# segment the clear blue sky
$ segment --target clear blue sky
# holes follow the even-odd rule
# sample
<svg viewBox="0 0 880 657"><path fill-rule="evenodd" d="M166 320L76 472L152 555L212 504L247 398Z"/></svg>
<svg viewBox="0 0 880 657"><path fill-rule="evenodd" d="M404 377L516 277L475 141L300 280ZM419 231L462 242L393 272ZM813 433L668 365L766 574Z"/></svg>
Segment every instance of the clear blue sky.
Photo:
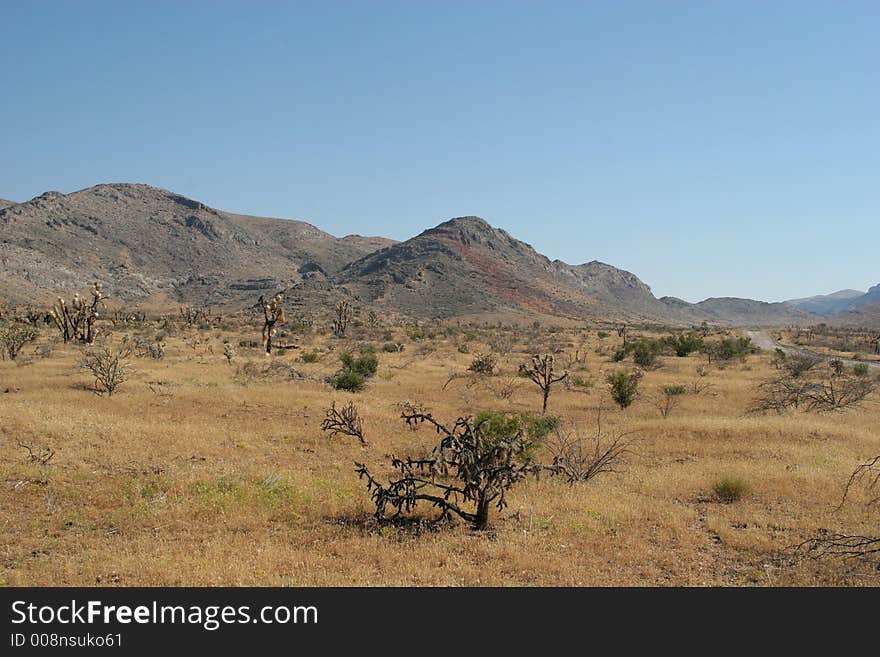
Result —
<svg viewBox="0 0 880 657"><path fill-rule="evenodd" d="M102 182L142 182L171 189L221 209L306 220L334 234L365 233L405 239L452 216L478 214L551 257L577 263L598 259L635 272L660 295L696 300L711 296L743 296L773 300L875 284L880 276L880 3L831 1L621 2L358 1L340 2L52 2L0 0L0 196L22 201L49 189L70 192Z"/></svg>

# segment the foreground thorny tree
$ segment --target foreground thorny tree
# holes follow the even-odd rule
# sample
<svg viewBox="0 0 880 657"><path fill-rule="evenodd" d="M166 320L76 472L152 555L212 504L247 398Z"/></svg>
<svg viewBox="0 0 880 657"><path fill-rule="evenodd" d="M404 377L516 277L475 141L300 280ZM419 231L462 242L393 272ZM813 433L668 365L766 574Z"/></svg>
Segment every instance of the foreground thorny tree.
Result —
<svg viewBox="0 0 880 657"><path fill-rule="evenodd" d="M822 530L819 535L807 540L795 547L795 555L817 559L827 557L858 558L868 558L880 555L880 536L851 534ZM845 487L841 507L855 488L862 488L868 495L867 506L874 507L880 502L880 455L856 467Z"/></svg>
<svg viewBox="0 0 880 657"><path fill-rule="evenodd" d="M427 457L402 459L392 456L392 464L397 476L386 485L374 477L364 463L355 463L359 477L365 479L376 507L376 517L383 518L391 512L394 517L414 509L419 501L429 502L440 510L440 518L448 518L454 514L469 522L479 531L488 527L490 510L493 504L500 510L506 506L505 493L512 485L530 475L556 468L533 463L531 457L532 441L522 426L511 432L498 432L493 422L484 418L458 418L451 430L420 409L405 405L401 417L412 430L423 424L431 425L441 437L440 442Z"/></svg>

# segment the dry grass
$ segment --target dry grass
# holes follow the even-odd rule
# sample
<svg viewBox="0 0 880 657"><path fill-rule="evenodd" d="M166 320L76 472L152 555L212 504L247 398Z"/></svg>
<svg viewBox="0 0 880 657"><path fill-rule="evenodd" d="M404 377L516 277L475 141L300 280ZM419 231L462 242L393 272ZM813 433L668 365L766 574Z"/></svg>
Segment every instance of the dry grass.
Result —
<svg viewBox="0 0 880 657"><path fill-rule="evenodd" d="M441 527L379 525L372 521L368 493L355 475L353 461L364 461L381 476L391 454L417 453L433 446L436 435L425 429L412 433L399 420L399 401L420 402L443 421L484 409L540 411L540 391L527 380L506 400L490 385L458 381L443 389L452 369L464 373L476 352L489 352L487 331L470 340L470 353L460 353L461 335L411 342L404 329L395 329L395 341L407 343L403 353L380 353L380 368L363 393L352 395L332 390L322 379L334 371L346 342L310 333L299 341L301 348L274 355L307 378L236 377L237 368L248 361L265 362L258 349L237 348L237 364L227 365L221 343L255 335L207 330L214 352L188 345L182 332L168 338L164 360L134 359L131 377L111 399L89 392L90 379L78 370L79 347L53 344L50 354L37 357L30 346L18 363L0 362L0 580L8 585L736 585L879 584L877 571L858 561L789 562L786 549L824 528L853 533L877 533L877 512L852 501L836 511L846 481L856 464L880 452L878 403L840 414L744 416L758 382L772 375L768 354L708 372L709 389L700 395L688 394L666 420L649 399L666 385L692 384L701 357L663 358L664 366L643 376L640 397L626 412L614 408L604 383L606 373L631 366L595 352L601 346L609 355L619 339L567 329L543 338L589 347L585 369L574 374L594 381L594 387L553 387L548 410L593 432L596 406L604 405L603 424L610 430L638 432L637 453L625 472L573 487L551 477L514 487L506 511L493 513L493 531L475 534L463 522ZM342 438L328 440L319 429L327 406L356 399L370 444ZM511 354L499 355L497 382L512 377L534 346L520 339ZM712 486L725 477L748 482L748 494L732 504L719 503ZM19 443L56 450L49 464L34 463ZM298 356L304 349L321 353L316 363L302 363Z"/></svg>

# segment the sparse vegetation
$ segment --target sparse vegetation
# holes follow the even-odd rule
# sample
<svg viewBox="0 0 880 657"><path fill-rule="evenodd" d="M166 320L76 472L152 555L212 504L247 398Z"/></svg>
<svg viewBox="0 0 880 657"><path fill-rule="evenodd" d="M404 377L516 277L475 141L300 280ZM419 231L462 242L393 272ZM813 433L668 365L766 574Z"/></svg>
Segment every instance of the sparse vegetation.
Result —
<svg viewBox="0 0 880 657"><path fill-rule="evenodd" d="M128 379L129 367L126 361L129 354L128 350L119 350L115 351L109 348L87 350L82 359L81 367L93 375L95 391L99 394L106 393L108 397L113 395L116 390Z"/></svg>
<svg viewBox="0 0 880 657"><path fill-rule="evenodd" d="M633 403L637 396L638 392L638 387L642 374L637 370L632 372L620 371L613 372L607 376L606 380L608 384L612 398L621 409L626 409Z"/></svg>
<svg viewBox="0 0 880 657"><path fill-rule="evenodd" d="M283 576L283 583L430 583L548 584L609 583L766 584L767 573L751 574L755 558L773 564L773 583L864 583L861 554L876 534L873 508L855 504L855 486L845 508L830 518L815 496L835 502L852 467L850 456L872 450L877 409L871 394L839 414L765 413L742 419L760 382L783 377L798 384L833 383L836 397L843 381L878 382L868 363L861 377L847 355L806 367L773 361L772 351L720 372L704 358L676 358L669 329L628 328L626 360L634 358L637 343L659 342L665 367L644 371L621 367L648 401L602 412L602 427L591 428L604 391L591 390L616 369L607 358L620 339L608 336L603 354L586 348L582 330L543 326L536 334L493 325L385 324L373 336L353 321L343 342L304 317L296 355L283 349L285 323L274 336L271 358L263 358L259 340L253 340L254 312L224 316L222 330L198 319L192 327L182 326L175 307L172 320L148 313L132 321L103 313L95 323L97 345L85 350L63 345L61 334L43 330L21 350L17 361L0 361L0 439L14 455L0 465L10 489L0 508L11 519L27 516L16 543L4 546L16 568L0 565L0 579L12 584L55 583L93 584L113 569L124 583L207 583L230 581L271 585L294 559L329 566ZM389 498L381 521L344 464L356 458L386 491L411 474L432 484L408 490L442 498L448 486L464 489L450 451L444 475L435 448L448 436L428 422L414 422L415 434L397 429L401 397L430 404L418 413L471 420L485 444L505 445L515 436L514 482L504 495L505 512L497 512L498 496L487 505L458 493L448 499L468 517L418 498L407 511L404 490ZM109 404L103 384L69 375L85 354L118 347L123 339L138 370L125 373ZM542 415L531 397L536 384L515 366L535 353L555 356L553 379L572 367L572 373L551 389L554 404ZM58 560L34 563L26 556L63 517L86 529L58 534ZM226 556L226 547L244 536L265 546L250 571ZM777 560L794 538L814 539L812 555L839 555L841 559L805 559L790 567ZM480 565L487 549L501 551L518 566L512 571L487 573ZM402 540L430 556L417 568L394 560ZM728 493L723 479L743 480L761 482L760 495ZM492 376L467 370L475 359L487 353L496 357ZM3 325L42 327L19 311L3 313ZM426 542L429 519L458 518ZM359 391L356 398L340 400L327 381ZM653 572L662 555L675 554L659 576ZM470 535L481 515L491 533ZM596 549L569 551L586 535ZM405 336L417 328L423 337L414 349ZM155 552L133 564L124 555L144 554L148 544ZM167 563L185 563L185 574L171 575ZM433 461L439 472L419 471L419 460ZM451 370L465 384L442 386ZM733 338L716 329L704 342ZM407 340L406 354L383 348ZM147 353L155 343L164 346L160 360ZM633 429L646 436L635 454ZM494 345L510 350L504 357L488 349ZM477 456L485 464L492 461L486 449ZM753 514L763 520L753 523L738 516Z"/></svg>
<svg viewBox="0 0 880 657"><path fill-rule="evenodd" d="M31 325L10 322L0 326L0 356L14 361L24 346L35 339L37 335L37 329Z"/></svg>
<svg viewBox="0 0 880 657"><path fill-rule="evenodd" d="M480 354L475 356L468 368L470 372L492 376L495 372L495 370L497 359L495 355L490 353L491 354Z"/></svg>
<svg viewBox="0 0 880 657"><path fill-rule="evenodd" d="M713 491L717 499L724 503L732 503L738 501L748 492L749 488L748 484L743 479L736 477L724 477L716 481L713 487Z"/></svg>

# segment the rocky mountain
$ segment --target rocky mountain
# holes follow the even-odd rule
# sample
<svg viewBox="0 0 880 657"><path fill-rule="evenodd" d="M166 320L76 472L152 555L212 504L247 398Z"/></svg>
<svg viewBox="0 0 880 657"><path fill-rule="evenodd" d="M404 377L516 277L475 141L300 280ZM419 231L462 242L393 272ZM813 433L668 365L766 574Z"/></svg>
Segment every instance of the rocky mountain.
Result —
<svg viewBox="0 0 880 657"><path fill-rule="evenodd" d="M344 295L386 313L426 318L496 314L537 315L611 321L649 321L680 325L701 323L766 325L808 322L817 317L795 306L740 299L710 299L694 305L668 296L658 300L636 275L594 260L577 266L549 259L527 244L475 216L451 219L404 242L353 235L337 238L305 222L236 214L219 210L169 191L138 184L104 184L69 194L50 191L32 200L0 209L0 298L13 303L30 303L85 289L92 281L100 281L111 298L153 302L238 306L251 304L261 295L285 289L292 304L312 308Z"/></svg>
<svg viewBox="0 0 880 657"><path fill-rule="evenodd" d="M865 307L880 304L880 283L870 288L865 292L854 290L842 290L835 293L785 301L786 304L826 317L840 316L851 313Z"/></svg>
<svg viewBox="0 0 880 657"><path fill-rule="evenodd" d="M109 295L123 299L148 299L216 305L240 303L308 279L328 277L348 263L393 241L355 236L336 238L305 222L244 216L223 212L169 191L138 184L104 184L69 194L50 191L27 202L0 209L0 261L3 273L0 295L16 303L82 289L93 280L101 281Z"/></svg>
<svg viewBox="0 0 880 657"><path fill-rule="evenodd" d="M783 302L789 305L801 308L810 312L821 315L832 315L839 311L843 310L855 299L865 294L857 290L847 289L824 295L818 295L797 299L788 300Z"/></svg>
<svg viewBox="0 0 880 657"><path fill-rule="evenodd" d="M336 280L355 296L405 314L427 317L445 317L509 311L529 312L568 317L616 320L648 320L687 325L706 321L724 324L776 325L810 320L811 314L789 306L742 299L711 299L695 305L673 298L656 299L646 284L633 274L596 261L578 265L550 260L503 230L494 228L479 217L462 217L447 221L411 239L374 252L350 264L339 272Z"/></svg>
<svg viewBox="0 0 880 657"><path fill-rule="evenodd" d="M16 202L7 200L5 199L0 199L0 209L3 209L9 207L13 205L16 205Z"/></svg>

